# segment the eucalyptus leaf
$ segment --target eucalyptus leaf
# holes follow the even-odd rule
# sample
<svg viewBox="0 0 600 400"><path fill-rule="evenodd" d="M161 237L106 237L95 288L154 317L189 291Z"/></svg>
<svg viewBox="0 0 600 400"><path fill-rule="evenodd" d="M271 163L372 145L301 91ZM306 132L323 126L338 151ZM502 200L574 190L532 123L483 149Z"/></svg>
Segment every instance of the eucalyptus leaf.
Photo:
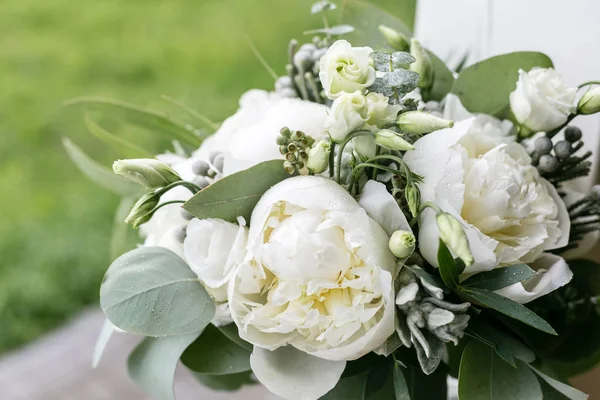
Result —
<svg viewBox="0 0 600 400"><path fill-rule="evenodd" d="M498 400L513 399L543 400L542 391L537 379L526 364L519 360L516 361L516 369L495 355L492 348L472 339L466 346L462 356L459 375L459 398L464 399Z"/></svg>
<svg viewBox="0 0 600 400"><path fill-rule="evenodd" d="M312 14L316 14L321 12L333 10L337 8L336 4L330 1L325 0L321 0L314 3L311 7L311 12Z"/></svg>
<svg viewBox="0 0 600 400"><path fill-rule="evenodd" d="M391 58L390 54L385 52L375 51L368 56L373 60L373 66L377 71L384 72L390 72L390 66Z"/></svg>
<svg viewBox="0 0 600 400"><path fill-rule="evenodd" d="M420 77L419 74L413 71L400 68L390 72L384 74L383 78L383 82L396 90L401 93L408 93L414 90L418 86Z"/></svg>
<svg viewBox="0 0 600 400"><path fill-rule="evenodd" d="M170 140L177 140L197 148L202 142L202 140L206 135L199 130L184 122L173 119L166 114L151 110L146 109L120 101L98 97L82 97L73 99L65 103L65 105L83 105L109 113L111 115L117 116L129 123L165 137Z"/></svg>
<svg viewBox="0 0 600 400"><path fill-rule="evenodd" d="M257 382L253 379L251 370L234 374L222 375L209 375L196 373L190 369L190 373L204 386L216 391L234 391L239 390L242 386L247 385L256 384Z"/></svg>
<svg viewBox="0 0 600 400"><path fill-rule="evenodd" d="M174 253L164 248L143 246L122 255L111 264L104 278L100 291L100 304L108 319L116 326L128 332L148 336L184 335L199 332L211 321L215 313L215 306L213 301L186 263Z"/></svg>
<svg viewBox="0 0 600 400"><path fill-rule="evenodd" d="M277 160L263 162L248 169L228 176L212 184L195 195L183 205L184 209L199 219L216 218L235 223L239 215L249 221L253 209L260 198L269 188L290 176L283 168L283 161Z"/></svg>
<svg viewBox="0 0 600 400"><path fill-rule="evenodd" d="M406 52L395 52L391 55L392 65L395 68L408 68L412 63L416 62L416 60L410 53Z"/></svg>
<svg viewBox="0 0 600 400"><path fill-rule="evenodd" d="M394 89L385 82L383 78L379 77L377 77L374 82L368 89L371 92L376 92L381 94L387 97L390 97L394 95Z"/></svg>
<svg viewBox="0 0 600 400"><path fill-rule="evenodd" d="M86 114L85 120L86 128L96 137L115 149L121 155L126 158L154 158L154 155L150 152L135 144L108 131L97 124Z"/></svg>
<svg viewBox="0 0 600 400"><path fill-rule="evenodd" d="M130 378L142 389L149 395L158 400L175 400L173 386L176 367L183 351L198 337L199 332L191 334L156 338L145 338L135 349L128 358L128 370Z"/></svg>
<svg viewBox="0 0 600 400"><path fill-rule="evenodd" d="M240 338L237 325L232 323L226 325L217 327L224 336L225 336L230 340L245 349L251 352L253 348L252 344L249 343Z"/></svg>
<svg viewBox="0 0 600 400"><path fill-rule="evenodd" d="M548 333L553 335L557 335L556 331L543 319L531 310L526 307L507 298L484 289L472 288L463 288L460 293L464 297L470 302L491 308L503 314L526 324L543 332Z"/></svg>
<svg viewBox="0 0 600 400"><path fill-rule="evenodd" d="M395 396L395 400L411 400L409 392L407 383L404 377L404 375L398 362L394 362L393 369L393 380Z"/></svg>
<svg viewBox="0 0 600 400"><path fill-rule="evenodd" d="M535 271L525 264L518 264L478 273L468 278L460 284L464 287L473 287L491 291L495 291L519 282L521 282L529 279L536 275Z"/></svg>
<svg viewBox="0 0 600 400"><path fill-rule="evenodd" d="M92 159L69 139L65 137L62 141L69 157L81 172L92 181L102 187L112 192L122 196L139 196L140 192L140 187L132 181L117 175L111 170L101 165Z"/></svg>
<svg viewBox="0 0 600 400"><path fill-rule="evenodd" d="M95 345L93 356L92 364L92 368L96 368L98 366L104 352L108 343L115 332L115 328L113 324L106 318L105 320Z"/></svg>
<svg viewBox="0 0 600 400"><path fill-rule="evenodd" d="M181 358L184 365L191 370L199 374L218 375L236 374L242 372L250 370L250 352L232 341L213 325L209 324L198 338L186 349Z"/></svg>
<svg viewBox="0 0 600 400"><path fill-rule="evenodd" d="M414 23L414 14L415 0L405 0L402 2L396 2L400 5L406 5L405 10L407 11L396 13L401 19L376 6L365 1L355 0L344 0L341 6L342 22L355 27L355 31L349 36L348 40L355 46L369 46L375 49L388 49L390 47L387 41L379 31L379 25L384 25L393 29L402 34L408 38L412 37L411 28L408 27Z"/></svg>
<svg viewBox="0 0 600 400"><path fill-rule="evenodd" d="M459 284L459 280L457 266L455 261L452 255L447 247L444 242L440 238L437 258L438 260L440 274L444 283L451 288L457 288Z"/></svg>
<svg viewBox="0 0 600 400"><path fill-rule="evenodd" d="M563 395L570 400L586 400L588 397L588 395L578 390L543 373L537 369L531 366L529 366L533 372L534 372L543 380L554 389Z"/></svg>
<svg viewBox="0 0 600 400"><path fill-rule="evenodd" d="M533 52L515 52L489 58L470 66L462 71L454 83L452 90L460 99L465 107L472 113L480 113L501 116L508 110L510 93L515 90L518 77L518 69L528 71L535 67L549 68L554 66L551 59L543 53ZM480 90L483 86L487 90Z"/></svg>
<svg viewBox="0 0 600 400"><path fill-rule="evenodd" d="M423 94L425 101L440 101L449 93L450 93L454 84L455 80L453 73L441 59L431 51L427 50L430 60L432 64L434 79L432 87L427 92Z"/></svg>

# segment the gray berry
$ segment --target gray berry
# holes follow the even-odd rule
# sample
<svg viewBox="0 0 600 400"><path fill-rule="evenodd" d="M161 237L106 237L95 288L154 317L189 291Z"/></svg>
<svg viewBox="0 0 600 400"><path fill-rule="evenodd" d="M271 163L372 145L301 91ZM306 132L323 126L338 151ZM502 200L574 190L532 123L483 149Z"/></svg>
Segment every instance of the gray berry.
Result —
<svg viewBox="0 0 600 400"><path fill-rule="evenodd" d="M219 171L223 171L224 159L224 155L225 154L221 153L215 156L212 161L214 167Z"/></svg>
<svg viewBox="0 0 600 400"><path fill-rule="evenodd" d="M192 165L192 172L197 175L201 176L205 176L207 173L210 167L208 163L206 161L202 160L196 160Z"/></svg>
<svg viewBox="0 0 600 400"><path fill-rule="evenodd" d="M185 210L186 209L180 208L180 211L181 217L185 219L186 220L190 220L194 218L194 215Z"/></svg>
<svg viewBox="0 0 600 400"><path fill-rule="evenodd" d="M202 189L208 186L209 186L210 182L204 177L202 176L198 176L194 178L193 177L192 183L193 183ZM212 171L211 169L209 172Z"/></svg>
<svg viewBox="0 0 600 400"><path fill-rule="evenodd" d="M560 159L565 159L569 157L572 153L572 146L570 142L564 140L556 143L554 147L554 151L556 156Z"/></svg>
<svg viewBox="0 0 600 400"><path fill-rule="evenodd" d="M572 143L576 142L581 139L582 135L582 130L575 126L568 126L565 130L564 132L565 138L567 141Z"/></svg>
<svg viewBox="0 0 600 400"><path fill-rule="evenodd" d="M535 150L535 151L541 155L548 154L551 152L553 145L552 146L552 141L547 137L540 137L535 140L534 146Z"/></svg>
<svg viewBox="0 0 600 400"><path fill-rule="evenodd" d="M539 163L539 169L543 172L551 173L552 172L556 171L559 165L557 158L553 156L547 154L540 156Z"/></svg>
<svg viewBox="0 0 600 400"><path fill-rule="evenodd" d="M293 82L289 76L281 76L276 80L275 85L275 90L279 92L285 89L293 88L294 86Z"/></svg>
<svg viewBox="0 0 600 400"><path fill-rule="evenodd" d="M178 241L182 243L183 243L187 235L186 228L186 226L182 226L173 230L173 234Z"/></svg>

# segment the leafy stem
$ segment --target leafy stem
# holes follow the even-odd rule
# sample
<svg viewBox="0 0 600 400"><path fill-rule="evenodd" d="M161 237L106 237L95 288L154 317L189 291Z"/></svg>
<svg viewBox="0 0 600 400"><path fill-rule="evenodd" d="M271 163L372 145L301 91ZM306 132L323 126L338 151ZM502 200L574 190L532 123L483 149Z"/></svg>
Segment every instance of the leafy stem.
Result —
<svg viewBox="0 0 600 400"><path fill-rule="evenodd" d="M336 165L337 163L336 176L336 182L339 184L341 180L341 167L342 157L344 149L349 142L353 139L357 137L370 135L374 134L370 131L366 130L360 130L352 133L347 136L339 143L339 147L338 151ZM333 147L332 152L333 154ZM334 143L336 142L331 142Z"/></svg>

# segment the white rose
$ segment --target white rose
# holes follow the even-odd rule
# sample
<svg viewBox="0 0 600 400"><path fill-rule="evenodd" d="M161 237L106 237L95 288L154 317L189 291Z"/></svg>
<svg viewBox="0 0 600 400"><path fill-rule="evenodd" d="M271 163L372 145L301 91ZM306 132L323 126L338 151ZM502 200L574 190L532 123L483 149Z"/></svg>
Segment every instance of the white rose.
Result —
<svg viewBox="0 0 600 400"><path fill-rule="evenodd" d="M253 89L241 96L239 110L233 115L225 120L217 132L205 140L194 156L201 159L207 159L211 151L220 151L226 154L224 169L226 175L248 168L261 162L276 159L283 159L276 141L282 127L286 126L293 130L299 130L311 136L317 141L324 138L324 123L329 111L328 106L294 98L283 98L274 93Z"/></svg>
<svg viewBox="0 0 600 400"><path fill-rule="evenodd" d="M217 311L212 323L218 326L228 324L232 321L227 300L227 287L235 267L240 264L243 259L247 231L243 217L238 221L238 225L218 219L205 219L201 220L193 218L187 227L187 235L183 243L184 255L190 267L196 274L216 303Z"/></svg>
<svg viewBox="0 0 600 400"><path fill-rule="evenodd" d="M265 193L256 206L252 214L245 261L237 268L229 287L229 302L233 319L239 329L240 337L255 345L251 363L255 375L272 392L287 399L316 399L334 387L344 368L345 361L356 359L379 347L394 331L394 293L395 259L388 247L389 236L396 230L407 228L406 220L397 204L382 184L372 181L366 183L360 205L340 186L329 179L312 176L301 176L284 180Z"/></svg>
<svg viewBox="0 0 600 400"><path fill-rule="evenodd" d="M372 59L368 56L374 51L369 47L352 47L349 42L342 40L338 40L331 46L320 60L319 66L320 70L319 77L327 96L333 100L339 96L344 92L353 92L357 90L363 92L375 82L375 71Z"/></svg>
<svg viewBox="0 0 600 400"><path fill-rule="evenodd" d="M459 220L465 229L475 263L465 269L466 275L520 262L530 263L539 258L543 251L563 247L568 243L570 223L566 208L553 186L540 176L524 149L501 130L499 122L493 124L489 118L478 117L459 122L452 128L437 131L418 140L415 144L416 149L405 154L404 159L413 172L424 176L424 182L420 185L422 201L430 201ZM420 222L419 242L422 255L433 265L437 265L438 240L439 236L434 212L428 208L422 215ZM554 282L554 289L567 282L559 280Z"/></svg>
<svg viewBox="0 0 600 400"><path fill-rule="evenodd" d="M333 102L331 110L325 122L325 129L333 139L340 141L344 139L351 132L363 127L368 118L368 106L367 99L359 90L351 93L343 93Z"/></svg>
<svg viewBox="0 0 600 400"><path fill-rule="evenodd" d="M391 123L395 121L398 113L402 108L402 105L390 105L388 102L389 98L377 92L371 92L366 95L368 109L367 114L368 118L367 123L373 126L381 127L386 124Z"/></svg>
<svg viewBox="0 0 600 400"><path fill-rule="evenodd" d="M517 121L522 125L534 132L543 131L550 131L564 124L567 120L568 115L574 111L574 102L577 89L567 87L560 74L551 68L533 68L529 73L519 69L519 79L515 90L510 95L510 103L511 109Z"/></svg>

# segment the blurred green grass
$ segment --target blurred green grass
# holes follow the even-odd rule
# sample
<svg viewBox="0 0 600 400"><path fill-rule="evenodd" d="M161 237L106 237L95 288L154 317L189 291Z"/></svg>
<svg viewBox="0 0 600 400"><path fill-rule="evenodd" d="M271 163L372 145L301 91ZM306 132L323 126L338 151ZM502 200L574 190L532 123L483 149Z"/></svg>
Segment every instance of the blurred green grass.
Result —
<svg viewBox="0 0 600 400"><path fill-rule="evenodd" d="M105 0L101 1L47 0L4 0L0 5L0 233L0 352L16 347L57 326L85 306L97 302L99 284L109 263L109 245L113 215L119 199L88 182L69 161L59 139L67 135L105 165L118 156L84 130L82 109L61 107L64 100L83 95L104 96L158 109L169 109L159 96L169 95L215 120L221 120L236 110L238 95L253 87L272 89L273 80L255 58L243 35L247 34L277 73L284 73L287 44L291 37L303 38L302 31L320 26L320 19L309 14L310 0ZM379 4L393 4L394 0L380 0Z"/></svg>

